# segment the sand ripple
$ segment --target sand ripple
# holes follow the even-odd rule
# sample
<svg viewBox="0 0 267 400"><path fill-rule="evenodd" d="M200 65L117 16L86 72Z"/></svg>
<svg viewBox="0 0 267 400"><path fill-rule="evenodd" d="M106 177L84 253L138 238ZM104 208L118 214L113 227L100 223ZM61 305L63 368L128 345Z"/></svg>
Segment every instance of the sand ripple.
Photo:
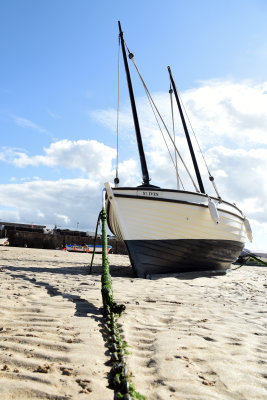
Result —
<svg viewBox="0 0 267 400"><path fill-rule="evenodd" d="M116 293L120 293L120 300L127 298L127 309L121 321L121 328L129 345L128 365L133 374L133 381L136 387L151 400L162 400L167 398L188 400L197 399L230 399L243 400L267 398L266 385L266 357L267 347L266 336L267 328L265 286L267 269L259 267L247 267L223 276L214 277L184 274L176 277L169 277L146 281L139 279L125 284L123 278L115 283Z"/></svg>
<svg viewBox="0 0 267 400"><path fill-rule="evenodd" d="M127 362L136 390L151 400L175 399L180 400L261 400L267 397L266 387L267 321L266 298L266 267L244 267L225 276L201 276L196 274L164 277L153 276L151 280L134 279L126 256L110 255L115 300L126 304L126 311L118 322L122 336L128 343ZM1 286L0 305L0 394L2 399L26 400L41 399L113 399L113 392L107 388L109 368L106 364L109 358L102 335L102 327L100 280L101 257L97 256L93 275L88 276L88 265L91 258L86 254L72 254L61 251L7 248L0 248L1 261L0 270Z"/></svg>
<svg viewBox="0 0 267 400"><path fill-rule="evenodd" d="M86 275L85 260L70 262L70 256L62 252L10 248L6 253L1 252L4 256L1 261L0 328L0 394L2 399L50 399L55 400L78 399L86 399L93 391L95 399L112 398L112 391L106 388L107 384L106 376L109 369L104 365L107 360L104 353L104 345L100 330L101 323L99 283L90 278ZM88 301L85 290L91 286L98 285L97 295L93 296L94 302ZM59 264L55 262L59 254L61 258ZM83 284L87 281L89 286ZM42 257L44 253L46 258Z"/></svg>

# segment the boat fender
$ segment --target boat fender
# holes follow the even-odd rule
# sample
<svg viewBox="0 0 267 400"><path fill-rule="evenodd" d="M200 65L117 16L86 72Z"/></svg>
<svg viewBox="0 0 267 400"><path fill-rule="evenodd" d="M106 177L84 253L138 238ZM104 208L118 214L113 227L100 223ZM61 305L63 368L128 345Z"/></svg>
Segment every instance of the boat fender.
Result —
<svg viewBox="0 0 267 400"><path fill-rule="evenodd" d="M211 216L213 220L216 224L219 224L220 220L219 222L220 219L217 209L216 205L213 200L212 201L209 197L208 201L208 205Z"/></svg>
<svg viewBox="0 0 267 400"><path fill-rule="evenodd" d="M244 224L246 233L248 238L251 243L253 239L252 233L252 230L249 222L247 218L245 216L244 220Z"/></svg>

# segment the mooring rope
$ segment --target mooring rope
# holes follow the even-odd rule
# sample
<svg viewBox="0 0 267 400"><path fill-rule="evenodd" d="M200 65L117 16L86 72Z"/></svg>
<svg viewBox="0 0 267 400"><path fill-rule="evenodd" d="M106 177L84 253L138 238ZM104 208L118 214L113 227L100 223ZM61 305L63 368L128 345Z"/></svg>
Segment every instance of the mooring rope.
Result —
<svg viewBox="0 0 267 400"><path fill-rule="evenodd" d="M102 223L102 265L101 286L101 290L104 313L105 321L105 331L104 336L107 341L109 351L111 355L111 361L110 359L111 369L109 375L109 388L114 390L114 400L145 400L145 398L136 391L130 382L125 360L124 355L124 349L126 346L126 342L122 340L117 324L116 317L121 315L125 309L125 305L114 302L113 290L109 264L107 247L108 243L107 238L107 218L104 206L99 215L97 224L95 238L97 235L97 231L100 219ZM91 265L90 272L92 268L92 260Z"/></svg>
<svg viewBox="0 0 267 400"><path fill-rule="evenodd" d="M244 266L248 265L247 262L251 260L256 262L258 264L262 266L267 266L267 263L258 258L255 254L251 253L247 253L246 255L240 257L241 261L241 264L235 268L231 269L234 270L236 270Z"/></svg>
<svg viewBox="0 0 267 400"><path fill-rule="evenodd" d="M101 214L102 210L99 214L96 226L94 241L94 246L91 260L89 273L91 274L92 270L92 268L95 252L96 246L97 234L99 225L101 218Z"/></svg>

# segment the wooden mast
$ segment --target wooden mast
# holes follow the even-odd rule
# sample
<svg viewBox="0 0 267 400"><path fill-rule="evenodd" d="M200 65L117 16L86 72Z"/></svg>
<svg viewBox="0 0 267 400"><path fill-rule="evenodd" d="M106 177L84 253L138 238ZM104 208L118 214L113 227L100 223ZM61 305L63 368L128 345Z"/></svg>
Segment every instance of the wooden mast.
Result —
<svg viewBox="0 0 267 400"><path fill-rule="evenodd" d="M194 167L199 186L201 193L205 194L205 191L202 180L199 170L197 162L193 148L184 117L181 105L179 99L175 83L172 76L171 68L168 65L168 69L170 77L172 88L173 88L177 104L182 122L187 141L192 160Z"/></svg>
<svg viewBox="0 0 267 400"><path fill-rule="evenodd" d="M138 148L141 165L142 174L143 180L143 186L150 186L149 182L150 180L146 162L146 160L142 140L137 112L136 107L133 90L131 80L127 58L126 54L124 41L120 21L118 21L123 56L128 86L133 118L134 122L135 129Z"/></svg>

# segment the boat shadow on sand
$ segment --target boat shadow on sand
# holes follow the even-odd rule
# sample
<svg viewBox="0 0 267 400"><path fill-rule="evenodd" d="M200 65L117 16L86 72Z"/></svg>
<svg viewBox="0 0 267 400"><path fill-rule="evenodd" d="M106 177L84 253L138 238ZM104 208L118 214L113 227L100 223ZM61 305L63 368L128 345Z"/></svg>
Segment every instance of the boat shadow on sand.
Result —
<svg viewBox="0 0 267 400"><path fill-rule="evenodd" d="M85 265L83 262L82 265L62 267L59 268L55 267L46 267L6 266L2 265L1 267L12 272L25 271L25 273L46 273L68 275L74 275L88 277L88 283L90 283L90 276L99 276L102 272L102 265L93 265L91 274L90 271L90 265ZM231 269L227 271L196 271L176 273L156 274L147 275L146 279L153 280L158 280L166 278L175 278L181 280L192 280L203 277L209 278L213 278L221 276L233 271ZM131 265L120 266L111 264L110 267L110 277L142 279L144 278L137 278ZM36 283L33 279L26 276L28 275L16 275L13 277L22 277L26 280L34 282L36 284L40 283L43 286L47 286L47 291L51 287L50 295L54 289L55 296L60 294L57 288L53 288L50 284L42 281ZM65 297L70 296L76 297L73 295L68 295L64 294ZM84 285L87 281L85 277Z"/></svg>
<svg viewBox="0 0 267 400"><path fill-rule="evenodd" d="M81 317L87 317L89 313L89 315L97 321L100 321L103 317L101 310L92 303L85 299L81 296L61 291L56 287L45 281L36 279L35 277L30 277L26 274L30 272L35 273L40 273L44 272L49 273L58 273L76 275L88 275L88 267L82 269L78 268L73 272L74 268L62 268L58 269L52 268L25 267L2 266L3 269L11 272L10 276L19 279L32 283L35 286L42 287L46 290L48 295L52 297L56 296L60 296L65 299L75 304L75 311L74 316ZM25 271L25 274L13 273L12 272L18 272L20 271Z"/></svg>
<svg viewBox="0 0 267 400"><path fill-rule="evenodd" d="M227 275L225 274L232 271L230 270L228 271L193 271L187 272L175 273L159 274L147 275L147 279L153 280L157 280L165 278L175 278L181 280L192 280L205 277L206 278L215 278L220 276Z"/></svg>
<svg viewBox="0 0 267 400"><path fill-rule="evenodd" d="M231 269L227 271L223 270L224 271L195 271L175 273L157 274L147 274L146 279L153 280L158 280L166 278L175 278L181 280L186 280L195 279L203 277L210 278L218 277L224 275L227 273L231 272ZM110 265L110 273L111 277L128 278L141 279L145 278L138 278L134 272L133 268L129 265L130 266L123 266L119 267L118 265ZM99 265L97 265L92 267L92 275L100 275L103 268Z"/></svg>
<svg viewBox="0 0 267 400"><path fill-rule="evenodd" d="M136 276L131 266L131 265L122 266L114 265L110 264L110 273L111 277L130 278L136 278ZM94 265L92 268L92 275L101 275L102 271L102 266L100 265Z"/></svg>

